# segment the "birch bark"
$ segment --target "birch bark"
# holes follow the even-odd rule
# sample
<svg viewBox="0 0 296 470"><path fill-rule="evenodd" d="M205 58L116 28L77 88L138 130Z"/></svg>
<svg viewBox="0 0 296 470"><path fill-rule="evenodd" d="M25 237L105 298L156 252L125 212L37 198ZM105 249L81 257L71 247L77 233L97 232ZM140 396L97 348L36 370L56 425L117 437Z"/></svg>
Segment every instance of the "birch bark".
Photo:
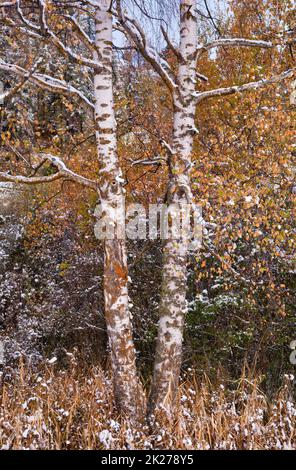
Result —
<svg viewBox="0 0 296 470"><path fill-rule="evenodd" d="M136 360L128 302L128 288L127 261L125 239L116 237L104 240L104 285L105 313L108 336L111 353L115 397L117 405L120 411L133 418L137 418L142 410L140 387L136 370ZM96 9L95 21L96 25L95 41L96 47L95 60L102 65L95 73L94 80L95 111L97 150L100 167L100 200L101 208L116 232L118 220L124 218L124 194L121 171L117 153L116 124L114 109L113 94L112 65L112 16L109 10L111 0L102 0L100 7Z"/></svg>
<svg viewBox="0 0 296 470"><path fill-rule="evenodd" d="M188 240L173 239L165 241L163 255L163 269L162 292L160 307L160 314L154 371L149 407L150 416L158 409L164 409L169 412L176 395L181 367L184 320L187 310L186 294L187 290L187 263L189 244ZM196 100L192 96L195 90L197 38L196 0L180 0L180 51L182 58L179 63L178 78L179 87L173 94L174 112L173 139L171 158L171 172L168 191L168 202L180 205L183 203L192 204L190 177L191 159L195 129Z"/></svg>

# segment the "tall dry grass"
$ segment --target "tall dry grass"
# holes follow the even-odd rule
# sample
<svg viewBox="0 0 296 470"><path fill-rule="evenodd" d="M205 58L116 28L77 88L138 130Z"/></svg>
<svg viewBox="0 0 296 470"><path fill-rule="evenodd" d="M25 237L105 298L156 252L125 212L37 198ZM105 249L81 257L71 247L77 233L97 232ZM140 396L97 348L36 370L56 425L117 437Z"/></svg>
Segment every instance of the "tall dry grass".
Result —
<svg viewBox="0 0 296 470"><path fill-rule="evenodd" d="M38 373L28 370L21 364L16 378L3 381L0 393L1 406L0 411L0 448L5 449L255 449L296 449L295 421L296 417L296 406L292 399L294 377L285 375L283 385L274 399L270 402L259 387L259 380L247 378L245 374L236 384L213 385L206 377L200 383L191 376L181 384L179 391L179 405L172 420L160 415L156 431L150 433L148 427L133 428L127 421L118 416L114 408L111 380L101 369L94 368L86 374L79 371L73 360L71 368L66 371L60 371L50 364Z"/></svg>

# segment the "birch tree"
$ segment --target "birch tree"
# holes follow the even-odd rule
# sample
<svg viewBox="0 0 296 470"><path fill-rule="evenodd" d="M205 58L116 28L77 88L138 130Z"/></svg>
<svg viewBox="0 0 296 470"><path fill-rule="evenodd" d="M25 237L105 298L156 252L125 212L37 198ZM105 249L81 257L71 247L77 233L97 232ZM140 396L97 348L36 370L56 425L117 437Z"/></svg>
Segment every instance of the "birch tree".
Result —
<svg viewBox="0 0 296 470"><path fill-rule="evenodd" d="M176 66L170 66L164 54L152 47L144 24L132 14L131 4L139 5L143 14L149 17L149 1L142 9L140 1L108 0L38 0L32 4L23 0L0 1L6 27L18 38L39 46L41 56L43 48L64 60L69 66L75 64L82 78L86 73L92 84L91 92L58 76L58 64L56 68L56 75L42 72L38 57L30 68L22 56L18 63L0 56L0 69L13 78L13 86L9 92L4 91L2 98L9 99L25 87L29 89L33 87L62 95L88 110L89 118L93 120L96 137L98 162L100 170L97 178L92 180L71 170L61 156L44 153L34 155L35 165L27 175L12 175L7 172L0 172L0 180L24 184L41 184L66 179L90 188L98 194L99 212L107 217L114 234L120 229L120 223L124 217L124 184L118 156L114 107L112 66L113 58L113 41L112 32L114 28L124 34L166 86L171 96L171 114L173 125L170 140L161 142L166 151L169 173L167 193L167 202L180 206L184 204L195 205L191 182L192 157L195 138L198 134L196 119L198 104L233 94L240 94L278 83L293 77L295 69L286 70L269 77L263 77L258 81L211 89L207 78L199 68L203 55L221 47L230 50L234 48L248 48L271 49L279 45L294 44L290 35L287 40L284 34L269 42L256 38L222 37L200 44L198 33L199 18L204 15L197 9L197 0L178 0L179 13L179 44L175 45L167 30L161 26L161 31L166 48L174 57ZM152 388L150 397L149 414L153 415L159 409L170 413L175 401L181 366L184 323L187 311L187 265L189 249L189 240L176 238L165 240L163 248L163 277L161 291L160 314ZM143 411L141 389L136 370L136 360L128 301L128 281L126 247L124 237L104 239L104 282L105 314L110 347L116 400L119 410L136 419ZM88 34L81 19L85 16L94 25L94 34ZM39 170L48 163L55 169L55 173L42 177ZM207 84L207 90L201 89L200 83Z"/></svg>
<svg viewBox="0 0 296 470"><path fill-rule="evenodd" d="M200 71L198 65L203 54L218 48L252 48L271 49L280 44L285 44L286 39L283 35L273 42L250 38L235 38L227 37L200 44L198 36L198 20L202 14L198 9L196 0L179 0L180 15L179 46L174 45L165 28L161 28L167 48L174 54L177 64L177 72L174 71L160 54L149 45L149 39L137 19L128 15L123 7L123 0L116 0L116 15L119 27L134 44L143 57L160 77L171 93L173 122L171 142L163 142L168 152L169 169L168 192L168 203L173 203L181 206L184 202L194 206L191 185L192 152L195 138L198 133L195 122L198 105L206 100L259 89L293 77L296 69L286 70L279 74L253 82L203 91L199 90L198 83L209 81ZM187 278L188 240L180 239L172 239L164 241L163 252L163 275L161 300L159 309L160 313L154 370L149 408L150 415L160 409L170 412L175 400L182 360L182 347L184 323L187 311L186 293L187 289ZM286 41L291 45L291 37Z"/></svg>
<svg viewBox="0 0 296 470"><path fill-rule="evenodd" d="M66 58L70 64L76 64L83 71L88 70L93 83L92 97L87 96L82 90L65 81L38 71L38 62L31 71L16 63L9 63L0 56L0 69L18 80L17 85L3 95L6 99L25 86L30 85L49 91L77 99L77 106L85 106L94 120L99 168L97 181L92 181L72 171L59 156L48 154L34 155L37 164L29 175L13 175L0 171L0 180L24 184L43 184L65 178L79 184L89 187L98 193L98 203L113 229L117 233L118 215L116 208L120 208L119 221L124 217L124 194L122 174L117 153L116 122L114 113L112 68L113 58L112 17L110 0L76 1L71 2L39 0L32 6L29 2L18 0L0 3L0 7L4 15L6 23L19 37L36 41L40 48L44 47ZM115 397L119 410L135 420L141 411L141 395L136 368L132 329L128 303L128 291L127 258L124 236L104 240L104 283L105 315L111 355ZM82 14L88 16L94 25L94 37L89 36L78 19ZM56 170L51 176L39 176L38 171L48 161ZM70 45L61 39L61 27L73 37L80 47Z"/></svg>

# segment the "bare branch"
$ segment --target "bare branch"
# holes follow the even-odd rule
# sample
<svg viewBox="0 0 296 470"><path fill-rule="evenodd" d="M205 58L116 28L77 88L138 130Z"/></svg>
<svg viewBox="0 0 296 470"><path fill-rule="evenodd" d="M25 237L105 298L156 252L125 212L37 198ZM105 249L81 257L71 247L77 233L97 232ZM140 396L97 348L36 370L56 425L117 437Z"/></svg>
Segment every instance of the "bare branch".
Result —
<svg viewBox="0 0 296 470"><path fill-rule="evenodd" d="M216 31L218 32L219 36L221 36L221 33L219 28L216 23L216 22L213 17L207 2L207 0L204 0L204 3L208 14L208 18L206 19L210 19L211 22Z"/></svg>
<svg viewBox="0 0 296 470"><path fill-rule="evenodd" d="M63 161L58 157L50 154L40 154L40 157L45 159L52 163L59 171L63 178L64 177L73 181L77 183L88 187L96 191L98 190L98 186L97 182L88 179L78 174L67 168L67 167Z"/></svg>
<svg viewBox="0 0 296 470"><path fill-rule="evenodd" d="M16 5L17 1L18 0L13 0L9 2L5 2L0 4L0 8L5 7L12 7Z"/></svg>
<svg viewBox="0 0 296 470"><path fill-rule="evenodd" d="M27 70L15 64L11 64L7 63L0 59L0 70L11 72L14 74L23 76L24 77L28 77L27 81L31 82L39 86L39 87L55 93L66 95L75 96L79 97L88 107L94 110L94 106L88 98L79 90L73 86L62 80L57 79L48 75L37 73L28 74Z"/></svg>
<svg viewBox="0 0 296 470"><path fill-rule="evenodd" d="M163 139L162 140L161 138L160 143L166 150L169 156L175 155L174 154L174 152L170 145Z"/></svg>
<svg viewBox="0 0 296 470"><path fill-rule="evenodd" d="M23 87L31 78L35 70L40 62L40 60L37 60L37 61L32 67L30 71L28 71L24 69L23 78L19 84L18 84L14 87L1 94L0 95L0 101L10 98L19 92ZM1 67L1 62L0 64L0 69Z"/></svg>
<svg viewBox="0 0 296 470"><path fill-rule="evenodd" d="M31 164L30 163L18 150L18 149L15 148L8 143L9 144L6 144L9 149L10 147L10 149L16 156L24 161L29 168L31 168Z"/></svg>
<svg viewBox="0 0 296 470"><path fill-rule="evenodd" d="M97 70L98 69L103 68L103 66L98 60L94 61L74 52L71 48L65 45L54 32L51 28L50 30L46 17L46 0L38 0L39 3L42 10L42 14L41 18L43 30L45 34L49 37L52 43L56 46L58 50L72 59L72 60L80 65L83 65Z"/></svg>
<svg viewBox="0 0 296 470"><path fill-rule="evenodd" d="M41 161L39 165L39 169L47 160L58 170L55 174L47 176L35 176L29 177L18 175L12 175L6 172L0 172L0 180L10 182L21 184L30 185L50 183L63 178L66 178L72 181L97 191L98 187L97 183L73 172L72 170L68 169L63 161L59 158L55 156L48 154L41 154L37 156Z"/></svg>
<svg viewBox="0 0 296 470"><path fill-rule="evenodd" d="M48 35L49 35L52 42L60 51L61 52L69 57L74 61L80 65L83 65L94 69L98 69L103 68L102 64L99 62L88 59L80 55L75 53L70 47L64 45L62 41L58 38L52 30L48 30Z"/></svg>
<svg viewBox="0 0 296 470"><path fill-rule="evenodd" d="M72 48L65 45L49 26L46 16L47 0L37 0L41 10L40 20L42 26L38 26L29 21L24 15L20 5L20 0L16 0L12 5L6 5L7 6L16 6L17 12L24 26L21 30L29 35L41 39L48 40L57 47L57 49L76 63L97 70L103 68L103 65L97 60L93 60L76 53ZM77 29L78 27L81 35L83 31L79 24L74 19ZM85 41L87 40L87 36L85 32L83 35ZM0 8L6 6L4 4L0 4Z"/></svg>
<svg viewBox="0 0 296 470"><path fill-rule="evenodd" d="M216 258L225 268L227 271L231 273L234 277L235 278L240 281L247 285L249 285L253 284L253 282L243 276L239 273L221 256L214 250L204 241L203 240L203 244L210 254Z"/></svg>
<svg viewBox="0 0 296 470"><path fill-rule="evenodd" d="M35 25L32 23L27 19L26 19L24 15L20 4L20 0L16 0L16 9L19 16L22 22L30 29L34 31L38 32L41 30L39 26Z"/></svg>
<svg viewBox="0 0 296 470"><path fill-rule="evenodd" d="M163 36L166 42L168 47L174 54L178 60L182 63L184 62L184 59L181 53L178 48L173 45L168 35L168 34L162 25L161 24L160 28Z"/></svg>
<svg viewBox="0 0 296 470"><path fill-rule="evenodd" d="M70 21L75 29L78 33L79 36L83 43L88 49L92 51L95 50L95 44L94 42L83 29L79 23L74 16L66 15L63 17Z"/></svg>
<svg viewBox="0 0 296 470"><path fill-rule="evenodd" d="M204 82L208 82L209 81L208 77L198 72L196 72L196 77L200 80Z"/></svg>
<svg viewBox="0 0 296 470"><path fill-rule="evenodd" d="M166 160L165 159L161 157L156 157L152 159L148 159L134 160L136 161L131 160L130 159L132 167L133 166L143 165L141 166L150 166L161 165L161 162Z"/></svg>
<svg viewBox="0 0 296 470"><path fill-rule="evenodd" d="M6 91L7 92L0 93L0 102L6 99L10 98L16 94L25 84L28 80L28 78L24 78L19 84L12 88Z"/></svg>
<svg viewBox="0 0 296 470"><path fill-rule="evenodd" d="M268 79L263 79L259 81L255 82L251 82L240 86L232 86L224 88L220 88L208 91L194 93L193 96L197 98L197 102L201 102L203 100L208 98L224 96L256 89L259 89L268 85L280 82L284 80L293 76L296 70L296 68L288 70L281 74L272 77Z"/></svg>
<svg viewBox="0 0 296 470"><path fill-rule="evenodd" d="M19 175L10 175L9 173L1 172L0 173L0 180L3 181L15 183L20 184L33 185L37 184L50 183L57 180L62 178L63 177L59 172L53 175L48 176L32 177L27 177Z"/></svg>
<svg viewBox="0 0 296 470"><path fill-rule="evenodd" d="M247 39L243 38L223 38L225 39L221 39L215 40L209 43L198 46L198 51L207 50L217 47L251 47L266 48L270 48L274 47L273 43L268 41L256 40Z"/></svg>
<svg viewBox="0 0 296 470"><path fill-rule="evenodd" d="M127 35L135 44L143 56L152 67L155 71L162 79L172 93L178 86L174 78L169 75L172 73L170 68L166 61L160 57L156 51L147 44L147 39L145 33L135 19L129 17L124 13L123 13L120 0L116 0L117 9L117 13L114 13L118 20L120 26L119 30Z"/></svg>

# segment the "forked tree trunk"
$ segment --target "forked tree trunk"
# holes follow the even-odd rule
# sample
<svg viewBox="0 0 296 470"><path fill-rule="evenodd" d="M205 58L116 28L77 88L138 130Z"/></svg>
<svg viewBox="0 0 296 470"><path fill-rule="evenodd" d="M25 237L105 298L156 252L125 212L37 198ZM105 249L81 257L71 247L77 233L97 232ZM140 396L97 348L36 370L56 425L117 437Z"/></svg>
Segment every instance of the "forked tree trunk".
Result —
<svg viewBox="0 0 296 470"><path fill-rule="evenodd" d="M113 373L115 399L119 410L135 420L142 411L140 387L136 370L136 360L128 302L128 282L126 249L124 237L104 240L104 285L105 313ZM108 10L110 6L110 0L101 0L101 6L96 11L96 58L103 64L103 68L97 71L94 78L95 108L96 131L98 156L100 167L100 204L115 232L118 224L118 215L122 219L124 215L124 197L121 172L117 153L116 124L114 109L112 75L112 15ZM122 213L118 212L117 208L121 208Z"/></svg>
<svg viewBox="0 0 296 470"><path fill-rule="evenodd" d="M187 310L186 294L187 290L187 261L189 244L188 240L175 239L165 241L163 257L164 264L163 269L162 292L160 308L160 315L153 380L149 406L150 417L158 408L170 412L175 400L179 379L182 357L182 349L184 321ZM183 59L179 66L178 76L179 92L175 92L174 99L174 116L173 139L171 162L171 171L168 195L168 202L178 204L192 204L190 177L191 159L195 129L195 118L196 104L192 94L195 90L197 37L196 0L180 0L180 49Z"/></svg>

